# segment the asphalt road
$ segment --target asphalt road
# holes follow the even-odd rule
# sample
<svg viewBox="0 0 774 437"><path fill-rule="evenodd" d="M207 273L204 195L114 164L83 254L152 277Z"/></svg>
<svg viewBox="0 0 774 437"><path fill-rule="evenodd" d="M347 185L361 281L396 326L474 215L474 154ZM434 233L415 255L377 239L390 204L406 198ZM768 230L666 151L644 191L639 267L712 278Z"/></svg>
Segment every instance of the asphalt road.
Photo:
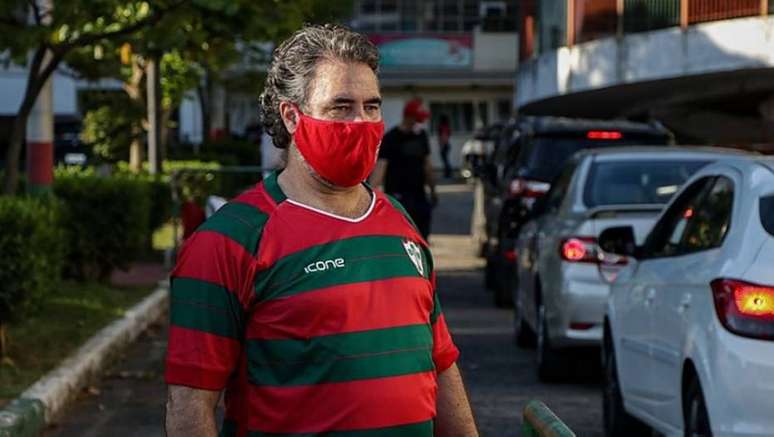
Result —
<svg viewBox="0 0 774 437"><path fill-rule="evenodd" d="M461 351L460 365L482 436L519 436L522 408L531 399L541 399L580 436L601 436L601 391L593 359L580 364L575 375L562 384L543 384L538 381L535 368L534 351L517 349L512 342L512 311L493 307L491 294L482 289L482 261L474 256L468 236L472 196L467 186L461 184L439 186L440 203L435 212L431 241L438 271L438 285L444 311L454 338ZM44 437L125 437L163 435L163 418L166 393L162 378L166 326L160 324L147 331L96 385L84 391L79 400L64 417L46 431Z"/></svg>

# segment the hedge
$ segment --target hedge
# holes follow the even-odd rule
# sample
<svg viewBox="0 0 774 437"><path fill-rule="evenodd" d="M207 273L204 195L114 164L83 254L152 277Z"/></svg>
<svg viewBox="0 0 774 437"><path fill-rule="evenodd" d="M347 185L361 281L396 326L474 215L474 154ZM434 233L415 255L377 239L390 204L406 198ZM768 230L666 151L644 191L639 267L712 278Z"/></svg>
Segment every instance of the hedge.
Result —
<svg viewBox="0 0 774 437"><path fill-rule="evenodd" d="M69 235L67 261L65 273L69 276L79 279L94 279L103 281L107 279L115 268L126 270L134 259L145 249L150 233L149 225L151 213L151 184L142 179L118 176L101 177L88 170L57 171L53 189L55 194L65 205L61 223Z"/></svg>
<svg viewBox="0 0 774 437"><path fill-rule="evenodd" d="M56 289L65 261L67 236L60 224L61 215L63 210L61 202L50 197L36 198L0 196L0 266L0 323L9 320L23 308L35 307L48 294Z"/></svg>

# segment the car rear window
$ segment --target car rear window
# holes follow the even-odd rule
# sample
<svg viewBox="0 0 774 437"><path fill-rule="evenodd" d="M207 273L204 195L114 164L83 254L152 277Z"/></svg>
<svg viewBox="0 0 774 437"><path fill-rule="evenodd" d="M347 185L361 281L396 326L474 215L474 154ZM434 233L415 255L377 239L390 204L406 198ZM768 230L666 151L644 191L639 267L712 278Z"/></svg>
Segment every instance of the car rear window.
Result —
<svg viewBox="0 0 774 437"><path fill-rule="evenodd" d="M666 204L685 181L699 169L710 161L704 160L654 160L648 161L634 160L597 162L592 165L586 183L584 194L584 202L589 207L609 205L644 204Z"/></svg>
<svg viewBox="0 0 774 437"><path fill-rule="evenodd" d="M774 236L774 194L765 196L760 199L760 216L763 226L768 233Z"/></svg>
<svg viewBox="0 0 774 437"><path fill-rule="evenodd" d="M534 138L526 162L528 169L529 177L548 182L552 181L558 174L565 162L578 151L593 148L617 147L631 145L658 145L667 144L668 138L661 136L639 135L635 136L624 133L623 138L616 140L591 140L583 136L543 136Z"/></svg>

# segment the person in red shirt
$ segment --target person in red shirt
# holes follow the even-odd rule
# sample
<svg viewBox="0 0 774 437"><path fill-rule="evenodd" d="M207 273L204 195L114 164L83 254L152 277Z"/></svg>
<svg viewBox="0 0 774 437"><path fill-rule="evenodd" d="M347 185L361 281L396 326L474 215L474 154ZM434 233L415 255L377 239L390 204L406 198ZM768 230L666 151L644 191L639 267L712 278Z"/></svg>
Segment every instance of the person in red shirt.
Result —
<svg viewBox="0 0 774 437"><path fill-rule="evenodd" d="M264 123L276 146L287 151L287 166L269 175L265 180L219 209L186 241L171 277L170 329L165 374L168 387L166 430L168 437L218 436L215 407L224 392L225 410L220 436L356 436L478 436L457 363L459 352L453 342L441 310L431 252L399 202L364 183L375 166L384 129L377 76L378 50L363 36L338 26L304 26L275 50L262 99Z"/></svg>
<svg viewBox="0 0 774 437"><path fill-rule="evenodd" d="M444 177L447 179L451 178L452 174L452 168L449 159L449 155L451 148L450 140L451 136L451 126L449 116L445 114L442 114L439 119L438 132L438 140L440 149L440 153L444 167Z"/></svg>

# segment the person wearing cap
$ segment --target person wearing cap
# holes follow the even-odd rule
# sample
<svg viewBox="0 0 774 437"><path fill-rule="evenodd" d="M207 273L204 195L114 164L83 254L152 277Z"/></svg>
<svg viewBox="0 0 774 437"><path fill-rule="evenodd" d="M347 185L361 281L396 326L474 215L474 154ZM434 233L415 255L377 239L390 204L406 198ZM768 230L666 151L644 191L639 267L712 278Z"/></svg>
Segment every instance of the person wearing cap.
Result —
<svg viewBox="0 0 774 437"><path fill-rule="evenodd" d="M429 238L432 213L432 209L438 201L430 156L430 146L428 133L420 126L428 119L430 114L423 106L421 99L415 98L405 104L401 123L387 132L382 141L376 167L371 177L371 184L376 187L384 185L384 192L396 198L406 210L425 240Z"/></svg>

